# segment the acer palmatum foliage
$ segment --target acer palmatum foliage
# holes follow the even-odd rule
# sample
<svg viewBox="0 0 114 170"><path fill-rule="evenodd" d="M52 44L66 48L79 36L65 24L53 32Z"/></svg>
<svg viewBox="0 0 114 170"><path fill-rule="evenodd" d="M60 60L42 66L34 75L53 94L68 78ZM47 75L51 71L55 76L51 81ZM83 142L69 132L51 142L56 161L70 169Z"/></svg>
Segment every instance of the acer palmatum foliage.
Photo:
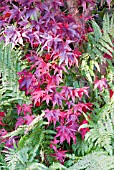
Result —
<svg viewBox="0 0 114 170"><path fill-rule="evenodd" d="M46 117L50 126L52 122L57 133L54 138L54 142L56 140L62 145L65 140L70 145L71 141L76 142L76 133L78 130L79 124L79 118L84 109L90 110L92 105L87 103L82 102L82 95L89 97L88 92L88 87L77 88L66 86L65 78L65 74L68 74L68 70L73 66L78 67L78 61L81 55L81 51L77 48L79 43L81 43L83 38L86 31L85 26L85 21L84 24L77 22L71 15L67 15L61 11L60 7L64 5L62 0L56 1L49 0L43 2L35 0L26 1L21 0L11 1L2 1L0 8L1 15L0 19L1 37L5 42L7 44L12 42L12 49L16 46L21 46L23 50L25 49L27 50L23 59L27 60L30 69L25 69L18 73L19 77L19 88L21 91L25 91L25 95L30 95L33 106L40 107L44 102L47 106L47 109L45 111L45 119ZM24 103L22 106L18 105L17 107L18 111L18 116L15 128L21 125L26 124L30 124L34 117L31 110L32 105L28 106ZM62 151L60 146L59 150L55 147L56 157L62 161L66 151ZM77 45L75 49L70 47L70 44L75 42ZM26 49L24 44L29 44L30 49ZM86 19L82 16L81 20L83 21ZM64 155L57 156L59 152ZM38 47L41 47L36 53Z"/></svg>
<svg viewBox="0 0 114 170"><path fill-rule="evenodd" d="M89 128L82 128L79 132L78 130L80 125L87 123L86 119L80 122L80 118L84 119L83 118L83 114L92 109L92 104L87 102L86 104L86 100L89 96L89 87L85 85L79 88L75 88L67 84L66 79L70 71L73 67L77 69L80 62L80 56L82 55L83 47L81 52L80 50L83 43L88 41L86 35L87 32L92 32L91 26L86 27L86 21L92 18L91 14L90 16L91 11L95 5L96 1L92 0L81 1L77 1L77 4L83 8L82 14L75 10L75 17L72 13L72 11L70 8L71 14L65 14L60 7L64 6L63 0L48 0L43 2L36 0L6 0L4 1L0 1L0 24L1 34L0 39L5 41L6 44L12 43L12 48L20 46L23 51L23 60L27 61L27 68L18 73L19 79L19 91L25 91L25 96L30 96L31 101L30 105L25 104L17 105L17 112L18 116L17 121L15 125L15 129L19 126L25 124L29 124L33 121L36 116L32 112L32 108L39 108L45 105L46 109L43 109L45 113L44 119L47 119L48 123L48 127L53 128L56 132L56 134L50 142L50 146L56 153L51 155L54 156L63 163L65 158L65 154L68 150L63 150L64 143L67 142L69 146L72 142L76 144L76 134L81 133L83 140L87 131L89 131ZM98 88L101 92L104 87L107 88L106 78L100 79L102 80L96 79L94 82L95 89ZM2 122L4 115L0 115L0 124L4 126L6 125ZM13 142L10 141L10 145L9 145L9 140L5 142L8 144L7 146L12 146ZM7 133L3 128L2 133L3 135ZM85 102L83 102L83 96L85 97ZM107 1L109 6L110 6L110 1ZM110 91L111 95L112 97L112 91ZM69 0L68 7L70 3Z"/></svg>

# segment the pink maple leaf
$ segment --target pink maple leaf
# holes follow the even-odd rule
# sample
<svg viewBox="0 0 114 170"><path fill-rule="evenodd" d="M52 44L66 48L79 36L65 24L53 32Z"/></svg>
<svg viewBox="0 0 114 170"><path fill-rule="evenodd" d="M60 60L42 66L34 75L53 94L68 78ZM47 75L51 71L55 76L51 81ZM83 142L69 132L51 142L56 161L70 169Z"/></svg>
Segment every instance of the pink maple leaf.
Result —
<svg viewBox="0 0 114 170"><path fill-rule="evenodd" d="M104 86L104 88L108 88L107 82L106 78L102 78L100 81L96 76L96 78L94 82L94 91L97 87L100 91L101 93L103 89Z"/></svg>
<svg viewBox="0 0 114 170"><path fill-rule="evenodd" d="M15 125L15 129L18 129L16 128L24 124L25 122L24 118L21 116L18 118L17 117L17 121Z"/></svg>
<svg viewBox="0 0 114 170"><path fill-rule="evenodd" d="M33 106L26 104L22 104L22 106L18 104L17 107L17 111L19 116L21 113L24 113L25 116L28 112L29 113L31 114L32 113L31 108Z"/></svg>
<svg viewBox="0 0 114 170"><path fill-rule="evenodd" d="M18 72L18 74L20 77L19 81L18 79L19 85L19 89L26 92L26 94L27 94L31 93L29 92L32 85L33 87L33 85L36 81L35 75L34 75L30 72L26 71L28 70L23 70L22 72Z"/></svg>
<svg viewBox="0 0 114 170"><path fill-rule="evenodd" d="M66 124L62 123L60 124L61 125L56 128L57 131L57 135L55 136L56 138L59 137L60 139L60 143L62 144L66 139L70 146L70 141L72 138L75 144L76 142L76 135L75 134L77 130L77 126L76 122L70 121L68 122L64 123Z"/></svg>
<svg viewBox="0 0 114 170"><path fill-rule="evenodd" d="M72 87L63 86L61 92L62 96L63 96L69 100L71 98L73 102L75 102L75 98L77 97L81 99L83 95L84 94L89 97L88 94L88 87L78 88L75 89Z"/></svg>
<svg viewBox="0 0 114 170"><path fill-rule="evenodd" d="M74 107L74 114L78 112L82 113L83 112L87 112L87 110L92 110L92 104L90 103L79 103L77 104L76 104L72 107Z"/></svg>
<svg viewBox="0 0 114 170"><path fill-rule="evenodd" d="M28 114L24 116L25 124L29 125L33 120L35 117L34 115L28 115Z"/></svg>
<svg viewBox="0 0 114 170"><path fill-rule="evenodd" d="M49 109L45 110L45 114L46 112L45 117L48 119L49 125L52 121L54 123L54 127L57 121L59 121L59 117L61 114L59 109L55 110L47 110Z"/></svg>
<svg viewBox="0 0 114 170"><path fill-rule="evenodd" d="M43 99L45 95L45 91L40 89L39 87L39 89L35 89L33 93L32 94L32 98L34 101L34 106L38 101L40 103L42 99L42 97Z"/></svg>
<svg viewBox="0 0 114 170"><path fill-rule="evenodd" d="M52 100L52 99L51 95L48 94L44 96L42 100L42 101L46 101L47 106L48 105L50 100L51 102Z"/></svg>
<svg viewBox="0 0 114 170"><path fill-rule="evenodd" d="M56 104L62 106L62 102L65 98L58 92L54 93L53 92L52 98L53 108Z"/></svg>
<svg viewBox="0 0 114 170"><path fill-rule="evenodd" d="M32 105L24 104L22 104L22 109L25 116L27 113L31 114L32 113L31 109Z"/></svg>
<svg viewBox="0 0 114 170"><path fill-rule="evenodd" d="M88 94L88 87L85 87L81 88L76 88L74 91L75 96L81 99L83 95L84 94L89 97Z"/></svg>
<svg viewBox="0 0 114 170"><path fill-rule="evenodd" d="M58 142L59 144L59 139L58 141L55 137L54 140L50 142L50 148L54 149L56 152L57 148L56 146L57 144Z"/></svg>
<svg viewBox="0 0 114 170"><path fill-rule="evenodd" d="M14 143L16 143L16 145L19 139L19 137L18 136L14 136L10 138L6 138L5 145L6 146L9 148L14 148Z"/></svg>
<svg viewBox="0 0 114 170"><path fill-rule="evenodd" d="M65 153L69 151L63 150L61 150L61 148L58 150L56 150L55 154L51 154L51 156L53 156L63 164L64 162L65 157L66 157Z"/></svg>

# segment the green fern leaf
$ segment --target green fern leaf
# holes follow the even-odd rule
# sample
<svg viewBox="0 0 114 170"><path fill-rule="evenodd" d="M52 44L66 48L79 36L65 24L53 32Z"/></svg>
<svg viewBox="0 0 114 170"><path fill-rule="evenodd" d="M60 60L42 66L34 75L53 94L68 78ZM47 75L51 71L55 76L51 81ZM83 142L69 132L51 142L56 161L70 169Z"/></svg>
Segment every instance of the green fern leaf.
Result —
<svg viewBox="0 0 114 170"><path fill-rule="evenodd" d="M70 170L113 170L114 168L114 156L109 156L104 152L94 152L85 156L71 167L67 169Z"/></svg>

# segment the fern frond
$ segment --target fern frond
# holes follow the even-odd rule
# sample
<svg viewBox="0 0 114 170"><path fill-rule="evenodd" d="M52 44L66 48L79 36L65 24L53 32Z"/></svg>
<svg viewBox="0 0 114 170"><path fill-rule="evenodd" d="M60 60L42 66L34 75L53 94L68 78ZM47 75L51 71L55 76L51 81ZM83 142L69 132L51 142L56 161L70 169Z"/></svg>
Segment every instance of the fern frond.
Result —
<svg viewBox="0 0 114 170"><path fill-rule="evenodd" d="M20 150L19 150L16 148L12 149L8 148L5 148L8 150L3 151L5 154L5 160L7 163L8 168L9 166L9 170L21 170L21 169L25 170L27 166L27 164L29 161L29 152L28 154L29 149L26 147L24 148L23 148Z"/></svg>
<svg viewBox="0 0 114 170"><path fill-rule="evenodd" d="M23 65L21 61L22 55L22 51L19 49L18 48L14 49L11 48L11 44L5 45L4 42L0 42L0 82L1 80L0 87L0 107L8 105L10 105L10 103L17 101L27 101L27 97L25 97L24 93L23 93L19 91L18 78L17 72L21 71L21 69Z"/></svg>
<svg viewBox="0 0 114 170"><path fill-rule="evenodd" d="M38 163L31 163L31 164L27 166L26 170L48 170L50 169L42 164Z"/></svg>
<svg viewBox="0 0 114 170"><path fill-rule="evenodd" d="M113 34L112 29L114 29L114 17L112 16L111 20L108 15L108 14L104 16L103 21L103 31L102 33L101 29L98 24L94 21L92 21L92 26L94 30L95 31L89 34L88 35L89 42L88 44L87 53L89 54L90 58L95 59L96 59L97 56L101 62L102 61L104 60L103 55L103 53L106 53L110 55L111 56L112 56L113 48L112 37L114 37L114 32Z"/></svg>
<svg viewBox="0 0 114 170"><path fill-rule="evenodd" d="M53 150L49 148L50 142L50 140L53 140L53 136L56 134L55 131L51 130L45 129L45 127L48 123L44 121L43 120L44 113L35 118L29 125L23 125L18 127L15 131L11 132L5 136L5 138L8 137L21 136L20 140L18 142L18 150L20 150L27 147L28 149L29 147L29 161L32 162L33 162L35 157L38 156L41 161L44 162L44 153L46 156L45 155L47 162L49 159L49 162L53 160L54 158L49 155L53 153Z"/></svg>
<svg viewBox="0 0 114 170"><path fill-rule="evenodd" d="M114 13L110 19L108 14L105 14L103 20L103 25L104 35L107 31L109 34L110 35L113 37L114 37Z"/></svg>
<svg viewBox="0 0 114 170"><path fill-rule="evenodd" d="M67 169L70 170L113 170L114 168L114 156L109 156L104 152L94 152L85 156L71 167Z"/></svg>
<svg viewBox="0 0 114 170"><path fill-rule="evenodd" d="M67 168L61 164L59 163L53 163L49 168L49 170L66 170Z"/></svg>
<svg viewBox="0 0 114 170"><path fill-rule="evenodd" d="M96 146L93 144L95 143L89 142L86 140L82 140L80 136L80 139L78 136L77 139L76 144L73 144L72 147L75 154L75 155L79 156L83 156L87 154L96 149Z"/></svg>
<svg viewBox="0 0 114 170"><path fill-rule="evenodd" d="M114 49L114 43L112 42L114 35L114 16L113 16L110 18L107 13L107 15L104 16L103 20L103 24L102 31L98 24L94 21L92 21L92 26L94 31L88 34L88 40L87 49L86 53L82 55L82 61L80 70L81 70L82 75L84 75L90 83L92 83L95 77L95 75L96 69L99 73L100 71L100 66L98 66L107 60L104 56L103 57L104 53L105 53L113 57L114 53L113 47Z"/></svg>
<svg viewBox="0 0 114 170"><path fill-rule="evenodd" d="M90 143L94 143L94 145L99 147L102 148L104 148L111 156L113 153L113 149L112 144L114 137L114 101L112 100L106 104L101 108L99 108L98 112L95 114L98 115L98 119L97 123L95 122L93 126L93 128L91 128L89 132L86 134L85 139L87 141Z"/></svg>

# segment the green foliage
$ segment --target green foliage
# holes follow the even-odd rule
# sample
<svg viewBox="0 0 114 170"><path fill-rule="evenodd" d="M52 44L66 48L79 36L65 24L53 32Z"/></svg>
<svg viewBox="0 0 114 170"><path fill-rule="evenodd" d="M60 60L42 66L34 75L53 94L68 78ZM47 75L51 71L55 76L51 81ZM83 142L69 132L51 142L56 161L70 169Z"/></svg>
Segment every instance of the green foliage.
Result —
<svg viewBox="0 0 114 170"><path fill-rule="evenodd" d="M4 123L7 124L6 130L12 130L16 121L17 115L16 106L17 102L19 104L25 103L29 103L28 97L25 96L24 93L19 90L18 79L18 77L17 72L21 71L22 68L27 64L21 61L22 55L22 50L18 48L12 48L11 44L5 45L4 42L0 42L0 111L4 111L6 114L5 118L4 119Z"/></svg>
<svg viewBox="0 0 114 170"><path fill-rule="evenodd" d="M66 167L62 165L59 163L53 163L49 168L48 170L66 170Z"/></svg>
<svg viewBox="0 0 114 170"><path fill-rule="evenodd" d="M105 53L113 57L113 49L114 45L112 42L112 41L114 37L114 15L110 18L108 14L106 14L103 19L103 26L102 31L99 25L93 20L92 22L92 26L94 31L88 34L88 36L87 51L84 55L83 53L82 59L81 68L80 67L81 73L82 75L87 78L88 82L89 81L91 85L95 77L97 72L100 73L101 70L100 65L101 64L104 62L106 62L106 58L104 58L103 54Z"/></svg>
<svg viewBox="0 0 114 170"><path fill-rule="evenodd" d="M98 113L96 113L96 116L98 120L97 122L93 122L95 123L91 125L93 126L90 130L86 135L85 140L94 145L98 147L103 148L111 155L113 155L114 147L113 149L112 144L114 141L114 103L113 98L111 101L106 104L101 108L98 111Z"/></svg>
<svg viewBox="0 0 114 170"><path fill-rule="evenodd" d="M5 44L2 42L0 44L0 76L1 74L0 82L1 80L0 87L0 106L5 105L10 105L10 103L16 100L22 99L21 97L20 99L20 94L18 84L18 80L17 71L18 73L21 69L20 58L21 60L21 53L22 53L20 49L11 49L11 44L7 45L3 45Z"/></svg>
<svg viewBox="0 0 114 170"><path fill-rule="evenodd" d="M45 170L49 169L47 168L43 165L37 162L37 160L31 160L30 154L29 153L30 151L28 147L25 147L19 150L18 149L16 146L14 149L6 148L8 150L3 151L5 152L5 160L7 164L8 169L11 170L22 170L20 169L27 170L31 170L29 169L36 170Z"/></svg>
<svg viewBox="0 0 114 170"><path fill-rule="evenodd" d="M108 60L109 67L108 65L107 72L107 79L109 83L109 87L110 86L113 91L114 89L114 81L113 83L114 77L114 69L113 62L109 61Z"/></svg>
<svg viewBox="0 0 114 170"><path fill-rule="evenodd" d="M5 163L1 163L0 167L1 169L2 170L2 167L5 170L60 170L67 169L64 166L58 163L52 163L54 164L49 167L49 168L44 165L40 163L38 163L39 160L35 158L36 154L32 158L31 160L31 148L27 147L25 147L19 150L14 143L14 149L8 148L7 147L4 149L7 149L3 151L5 154Z"/></svg>
<svg viewBox="0 0 114 170"><path fill-rule="evenodd" d="M50 139L51 140L53 139L53 135L56 134L55 132L51 130L45 129L45 125L46 127L48 123L44 121L43 122L43 118L44 114L40 114L42 115L36 117L29 125L23 125L19 127L15 130L12 132L11 132L4 136L4 138L9 137L19 136L21 137L19 141L18 142L18 149L20 150L24 148L29 148L30 161L32 162L33 161L35 156L38 156L39 161L41 162L45 162L45 161L49 162L53 162L54 158L49 155L52 153L53 153L51 148L49 147L50 143Z"/></svg>
<svg viewBox="0 0 114 170"><path fill-rule="evenodd" d="M111 20L108 15L105 15L103 19L103 32L100 28L98 24L94 21L92 21L92 26L94 30L94 32L93 32L89 34L88 33L88 38L89 42L87 48L87 52L89 55L91 59L96 59L96 58L101 60L102 61L104 60L103 55L103 53L106 53L110 55L111 56L112 56L113 48L112 38L114 37L114 18L112 15Z"/></svg>
<svg viewBox="0 0 114 170"><path fill-rule="evenodd" d="M92 153L87 155L81 158L79 161L69 168L67 169L70 170L113 170L114 168L114 156L109 156L104 152L94 152Z"/></svg>
<svg viewBox="0 0 114 170"><path fill-rule="evenodd" d="M82 138L81 137L77 137L77 139L76 144L74 144L72 145L73 151L75 154L75 155L79 156L83 156L87 154L96 149L96 145L95 147L92 142L88 142L87 140L82 140Z"/></svg>

